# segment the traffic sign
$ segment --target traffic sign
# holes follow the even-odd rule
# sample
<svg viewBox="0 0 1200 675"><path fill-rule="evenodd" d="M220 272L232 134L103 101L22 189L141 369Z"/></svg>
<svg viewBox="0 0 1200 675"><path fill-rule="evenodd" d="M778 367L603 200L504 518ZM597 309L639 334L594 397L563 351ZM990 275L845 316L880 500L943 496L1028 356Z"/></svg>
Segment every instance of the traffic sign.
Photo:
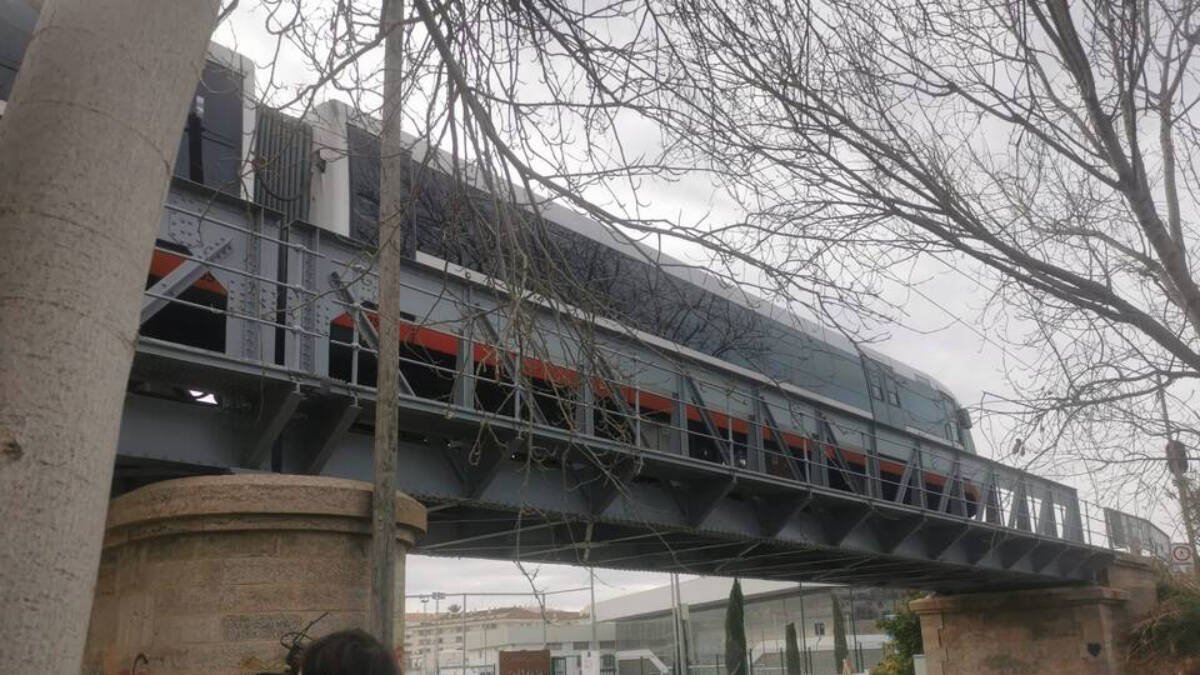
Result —
<svg viewBox="0 0 1200 675"><path fill-rule="evenodd" d="M1176 573L1189 574L1193 573L1194 569L1194 553L1190 545L1186 543L1171 543L1170 557L1172 568Z"/></svg>

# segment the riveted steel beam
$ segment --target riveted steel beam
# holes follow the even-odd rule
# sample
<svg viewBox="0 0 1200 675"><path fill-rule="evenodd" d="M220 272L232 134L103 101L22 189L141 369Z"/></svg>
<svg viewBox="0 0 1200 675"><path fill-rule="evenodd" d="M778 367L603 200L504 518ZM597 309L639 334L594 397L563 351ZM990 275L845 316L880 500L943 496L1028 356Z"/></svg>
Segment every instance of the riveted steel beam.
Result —
<svg viewBox="0 0 1200 675"><path fill-rule="evenodd" d="M295 413L304 396L297 388L285 391L270 391L264 395L257 417L254 421L255 431L253 438L243 453L242 465L247 468L255 469L260 468L270 452L271 448Z"/></svg>
<svg viewBox="0 0 1200 675"><path fill-rule="evenodd" d="M185 260L171 272L161 278L145 291L140 318L140 324L144 324L183 292L208 273L207 263L218 261L231 251L232 237L225 236L219 238L213 243L196 252L194 256Z"/></svg>
<svg viewBox="0 0 1200 675"><path fill-rule="evenodd" d="M363 409L355 399L346 398L317 404L310 413L311 421L307 432L310 448L310 458L304 471L311 475L320 475L346 433L359 416Z"/></svg>

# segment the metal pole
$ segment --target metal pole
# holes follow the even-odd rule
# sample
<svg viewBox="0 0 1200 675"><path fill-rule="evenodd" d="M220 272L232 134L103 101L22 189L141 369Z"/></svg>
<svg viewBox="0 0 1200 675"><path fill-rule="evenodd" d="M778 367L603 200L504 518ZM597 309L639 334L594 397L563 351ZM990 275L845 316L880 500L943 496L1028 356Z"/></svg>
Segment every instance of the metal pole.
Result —
<svg viewBox="0 0 1200 675"><path fill-rule="evenodd" d="M434 669L435 675L440 675L440 647L442 630L440 612L440 600L443 595L442 593L434 593L433 596L435 603L434 625L436 626L433 639L434 651Z"/></svg>
<svg viewBox="0 0 1200 675"><path fill-rule="evenodd" d="M675 664L675 671L681 675L686 675L686 656L684 652L682 628L682 618L680 608L681 599L677 573L671 573L669 577L671 593L670 592L675 654L674 658Z"/></svg>
<svg viewBox="0 0 1200 675"><path fill-rule="evenodd" d="M466 675L467 671L467 593L462 593L462 606L460 610L462 617L462 645L461 649L462 663L462 674Z"/></svg>
<svg viewBox="0 0 1200 675"><path fill-rule="evenodd" d="M857 650L859 642L857 632L856 620L855 603L854 588L850 588L850 603L851 615L850 620L855 649L853 653L855 660L855 668L856 672L862 669L859 660Z"/></svg>
<svg viewBox="0 0 1200 675"><path fill-rule="evenodd" d="M591 625L591 649L595 658L599 658L599 646L597 627L596 613L595 588L594 589L595 579L594 568L589 567L590 585L590 595L591 609L590 613Z"/></svg>
<svg viewBox="0 0 1200 675"><path fill-rule="evenodd" d="M805 671L811 671L811 666L806 637L807 627L805 615L805 596L802 582L799 586L800 610L800 615L801 625L799 630L802 649L805 655Z"/></svg>

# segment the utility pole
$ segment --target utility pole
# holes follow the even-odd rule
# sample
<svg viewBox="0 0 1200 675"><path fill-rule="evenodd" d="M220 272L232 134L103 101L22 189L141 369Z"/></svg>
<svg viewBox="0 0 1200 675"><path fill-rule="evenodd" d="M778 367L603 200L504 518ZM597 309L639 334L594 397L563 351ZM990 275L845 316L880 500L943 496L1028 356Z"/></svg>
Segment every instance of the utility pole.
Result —
<svg viewBox="0 0 1200 675"><path fill-rule="evenodd" d="M679 633L678 614L676 592L676 587L674 581L674 573L669 574L669 596L671 609L672 627L674 642L674 669L676 675L683 675L679 655Z"/></svg>
<svg viewBox="0 0 1200 675"><path fill-rule="evenodd" d="M855 594L854 587L849 588L850 606L850 621L854 645L852 652L852 657L854 661L856 671L862 667L858 655L858 649L859 641L857 632L856 619Z"/></svg>
<svg viewBox="0 0 1200 675"><path fill-rule="evenodd" d="M811 666L806 636L807 630L807 624L805 614L805 595L802 582L799 584L800 610L800 622L801 624L799 634L805 667L803 672L808 673L811 671Z"/></svg>
<svg viewBox="0 0 1200 675"><path fill-rule="evenodd" d="M385 0L379 29L385 33L382 121L380 141L380 200L377 257L378 289L378 365L373 469L374 477L372 520L371 584L369 606L370 631L390 650L395 644L396 595L402 595L396 589L395 508L396 458L398 447L399 341L401 239L407 197L403 175L405 170L401 130L404 33L400 26L404 16L404 0Z"/></svg>
<svg viewBox="0 0 1200 675"><path fill-rule="evenodd" d="M598 632L596 614L595 587L595 577L594 568L589 567L590 583L590 597L591 609L590 613L591 631L591 649L598 659L599 649Z"/></svg>
<svg viewBox="0 0 1200 675"><path fill-rule="evenodd" d="M542 625L543 649L548 645L547 625L548 623L546 600L545 592L543 591L540 595L540 606L542 614Z"/></svg>
<svg viewBox="0 0 1200 675"><path fill-rule="evenodd" d="M589 650L589 657L586 662L586 667L582 668L582 675L599 675L601 668L601 658L599 650L599 646L595 594L595 576L594 567L589 567L590 616L591 638Z"/></svg>
<svg viewBox="0 0 1200 675"><path fill-rule="evenodd" d="M435 622L436 628L434 640L434 669L435 675L440 675L440 657L442 637L442 630L440 610L440 600L445 598L445 594L440 592L431 593L435 603Z"/></svg>
<svg viewBox="0 0 1200 675"><path fill-rule="evenodd" d="M671 573L669 577L673 624L673 629L675 640L675 654L676 670L679 675L687 675L689 670L686 628L684 616L684 603L677 573Z"/></svg>

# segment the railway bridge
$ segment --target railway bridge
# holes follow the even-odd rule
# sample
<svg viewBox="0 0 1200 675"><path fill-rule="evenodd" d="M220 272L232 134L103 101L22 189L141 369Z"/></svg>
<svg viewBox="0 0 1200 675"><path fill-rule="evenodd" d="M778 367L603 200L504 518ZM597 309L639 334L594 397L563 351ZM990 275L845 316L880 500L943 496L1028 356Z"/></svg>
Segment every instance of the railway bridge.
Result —
<svg viewBox="0 0 1200 675"><path fill-rule="evenodd" d="M554 231L530 243L583 255L607 277L592 277L634 322L503 284L474 267L431 254L441 233L426 227L404 265L401 305L401 429L398 487L426 505L429 529L416 550L421 553L788 580L878 584L946 592L1042 589L1111 580L1112 565L1121 552L1165 556L1168 537L1146 520L1086 503L1072 488L976 455L971 446L968 417L930 377L822 335L819 326L793 327L717 290L711 279L629 262L658 253L608 240L564 208L525 204L529 227L556 220ZM141 327L125 399L114 479L115 495L172 477L266 473L370 479L377 367L376 277L371 265L378 230L378 146L369 121L336 105L317 106L314 118L294 119L254 105L253 63L214 45L185 128L142 302ZM167 640L153 622L180 617L181 632L220 623L223 636L198 638L194 651L215 666L190 672L228 672L230 655L211 647L299 615L261 615L263 596L242 596L247 612L207 623L177 613L216 612L244 589L209 594L211 566L188 560L177 569L200 577L187 589L165 572L145 585L162 591L154 599L131 572L99 583L119 617L93 615L93 646L133 659ZM688 331L700 335L716 320L726 339L756 333L737 360L654 328L672 300L683 304ZM1113 634L1106 608L1116 596L1048 596L1052 612L1087 603L1097 624L1079 618L1057 635ZM5 93L36 15L0 5L15 50L0 67L0 95ZM275 569L231 564L230 586L250 578L271 583ZM194 518L171 537L231 527L223 515L209 524ZM1085 642L1078 664L1092 664L1111 642ZM466 246L485 250L484 225L459 232ZM153 507L144 540L169 533ZM349 588L343 602L362 614L358 587ZM139 571L149 558L139 553L122 562ZM322 524L344 534L344 520L329 518ZM467 198L489 202L481 184ZM545 254L547 271L564 261Z"/></svg>
<svg viewBox="0 0 1200 675"><path fill-rule="evenodd" d="M1164 555L1167 536L1145 520L1088 504L1067 486L1001 464L914 432L904 448L868 426L850 424L844 405L648 334L527 296L518 308L494 280L419 253L404 266L401 420L398 487L428 506L430 523L419 553L782 579L889 585L945 591L1033 588L1091 581L1121 550ZM370 479L374 395L375 289L369 246L180 179L169 192L143 305L142 327L126 398L115 477L117 492L167 477L211 473L272 472Z"/></svg>
<svg viewBox="0 0 1200 675"><path fill-rule="evenodd" d="M899 431L842 402L635 329L524 293L520 300L494 279L418 252L403 265L398 488L425 504L429 523L416 553L786 580L870 584L934 590L944 595L918 602L930 672L1123 673L1123 626L1150 608L1155 577L1122 553L1164 557L1168 536L1144 519L1087 503L1069 487L979 456L964 446L910 427ZM284 474L371 480L378 319L372 309L377 287L368 245L180 179L169 193L142 305L141 328L126 395L114 479L115 495L170 478L211 474ZM99 626L116 625L133 636L139 621L188 622L215 609L207 598L185 606L171 599L146 616L127 610L133 600L160 591L119 587L94 608L87 663L99 663L105 653L179 652L178 662L229 667L206 646L108 637ZM283 607L233 583L249 561L228 560L221 585L204 592L233 605L220 616L221 626L290 625L305 613L262 613ZM273 598L306 598L327 582L330 561L310 551L299 595L267 577ZM207 584L187 560L150 577L172 597L177 583ZM229 653L269 654L261 635L226 629ZM206 515L148 529L171 551L171 532L204 532ZM138 549L109 538L122 553L105 579L139 573ZM171 482L181 503L210 498ZM362 592L350 586L342 603L357 608ZM246 539L224 539L223 550L241 549ZM229 517L217 515L214 533L231 527ZM168 569L181 569L180 581L162 580ZM364 564L350 560L351 580ZM273 569L296 561L262 561ZM995 635L1025 635L1016 644Z"/></svg>

